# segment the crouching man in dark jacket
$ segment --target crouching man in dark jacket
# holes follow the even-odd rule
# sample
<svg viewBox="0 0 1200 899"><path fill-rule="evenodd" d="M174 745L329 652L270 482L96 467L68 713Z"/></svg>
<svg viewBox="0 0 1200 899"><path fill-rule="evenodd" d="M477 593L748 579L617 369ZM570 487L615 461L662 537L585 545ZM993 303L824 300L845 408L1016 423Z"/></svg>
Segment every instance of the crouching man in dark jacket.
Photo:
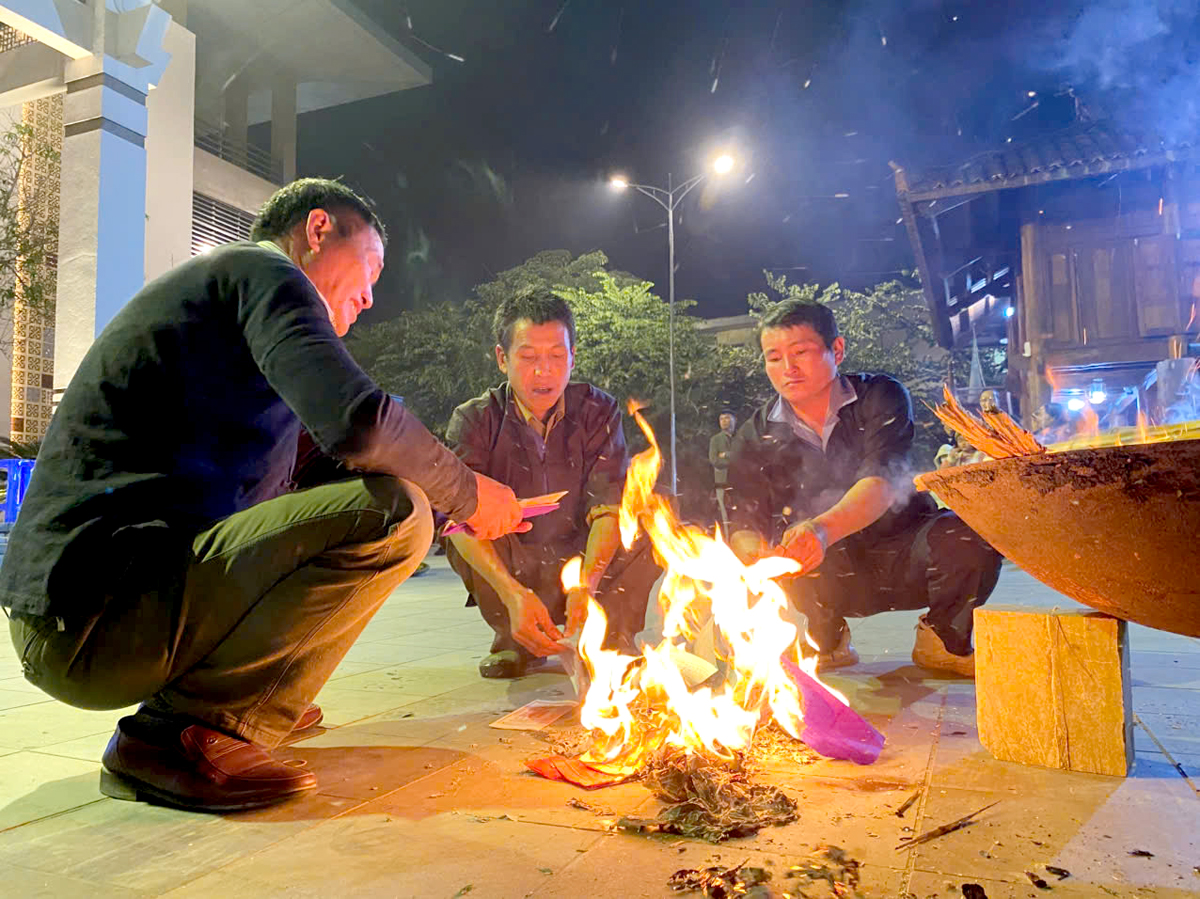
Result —
<svg viewBox="0 0 1200 899"><path fill-rule="evenodd" d="M496 361L507 382L456 408L446 434L455 452L472 469L505 484L524 497L567 491L557 511L532 519L532 529L491 541L459 533L448 537L447 557L495 634L490 654L479 664L482 677L519 677L534 656L547 656L564 651L559 641L577 630L585 615L588 596L594 597L608 614L608 642L631 650L633 634L642 628L650 590L659 573L646 538L640 537L630 552L621 548L617 514L629 459L622 429L621 412L613 397L588 384L569 382L575 356L574 316L566 302L546 291L506 299L495 312ZM563 563L583 554L582 584L566 593L561 584Z"/></svg>
<svg viewBox="0 0 1200 899"><path fill-rule="evenodd" d="M467 468L355 364L340 341L371 297L384 262L384 228L368 203L340 183L306 178L282 188L263 206L249 241L225 245L185 263L143 288L113 319L86 354L48 429L0 574L0 597L26 678L53 697L84 709L114 709L141 703L136 714L122 719L103 756L102 793L218 812L268 804L315 788L314 773L276 760L270 753L294 728L312 726L322 713L310 703L387 595L417 567L433 539L430 504L492 539L517 528L521 513L511 490ZM302 423L324 451L358 473L350 479L294 492L289 484Z"/></svg>
<svg viewBox="0 0 1200 899"><path fill-rule="evenodd" d="M738 431L731 450L730 489L731 545L746 561L778 547L803 566L802 575L780 580L796 609L808 616L808 642L818 650L818 671L851 665L858 661L845 619L891 610L929 609L919 622L912 657L922 667L973 677L972 612L985 602L997 583L1002 557L951 512L938 509L931 496L913 492L909 454L914 434L911 401L905 388L890 375L838 373L846 349L832 312L823 305L788 301L770 310L759 325L766 372L778 396L764 405Z"/></svg>

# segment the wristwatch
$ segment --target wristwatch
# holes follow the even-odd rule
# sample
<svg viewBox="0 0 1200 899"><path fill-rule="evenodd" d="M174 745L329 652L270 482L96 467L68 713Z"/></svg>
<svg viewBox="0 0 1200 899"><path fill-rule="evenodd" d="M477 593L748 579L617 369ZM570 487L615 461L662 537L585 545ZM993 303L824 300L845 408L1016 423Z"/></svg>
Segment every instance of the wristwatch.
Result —
<svg viewBox="0 0 1200 899"><path fill-rule="evenodd" d="M821 523L814 519L810 519L804 523L804 526L810 529L817 538L821 545L824 553L828 548L828 532L826 527Z"/></svg>

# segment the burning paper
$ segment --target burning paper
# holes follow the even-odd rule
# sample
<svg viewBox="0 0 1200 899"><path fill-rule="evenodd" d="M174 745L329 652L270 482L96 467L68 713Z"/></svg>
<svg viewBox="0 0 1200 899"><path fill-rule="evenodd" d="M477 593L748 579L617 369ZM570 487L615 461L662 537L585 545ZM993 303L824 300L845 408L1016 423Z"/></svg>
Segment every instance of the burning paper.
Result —
<svg viewBox="0 0 1200 899"><path fill-rule="evenodd" d="M799 563L774 555L745 566L721 537L680 523L668 501L654 490L662 459L654 434L636 408L630 408L651 446L632 460L620 509L620 533L627 548L644 529L665 569L658 598L663 621L662 641L634 656L603 648L607 620L601 607L591 600L577 647L588 676L580 718L596 739L578 761L604 772L640 772L661 750L732 762L749 746L759 725L773 720L795 739L850 727L850 735L839 748L836 740L815 740L833 755L865 761L864 721L855 714L831 715L829 703L849 710L846 699L816 679L815 660L798 652L798 633L785 591L773 579L800 572ZM710 625L715 664L711 673L696 666L695 642ZM569 589L578 579L578 563L573 560L564 570L564 586ZM805 726L807 707L820 710L817 728ZM803 695L789 668L805 672ZM883 743L874 729L865 741Z"/></svg>

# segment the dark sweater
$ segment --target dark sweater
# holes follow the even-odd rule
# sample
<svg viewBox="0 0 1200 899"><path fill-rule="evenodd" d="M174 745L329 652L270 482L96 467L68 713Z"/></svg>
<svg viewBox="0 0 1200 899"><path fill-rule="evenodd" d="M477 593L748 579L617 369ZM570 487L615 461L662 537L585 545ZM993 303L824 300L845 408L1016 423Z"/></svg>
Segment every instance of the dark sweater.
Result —
<svg viewBox="0 0 1200 899"><path fill-rule="evenodd" d="M218 520L289 491L301 421L324 451L354 469L408 478L424 490L435 507L460 521L476 510L474 476L403 407L386 395L354 362L333 329L325 305L307 277L283 254L245 241L222 247L189 261L144 287L113 319L86 354L49 426L0 574L0 604L22 614L67 616L92 612L106 595L157 588L185 571L195 533Z"/></svg>

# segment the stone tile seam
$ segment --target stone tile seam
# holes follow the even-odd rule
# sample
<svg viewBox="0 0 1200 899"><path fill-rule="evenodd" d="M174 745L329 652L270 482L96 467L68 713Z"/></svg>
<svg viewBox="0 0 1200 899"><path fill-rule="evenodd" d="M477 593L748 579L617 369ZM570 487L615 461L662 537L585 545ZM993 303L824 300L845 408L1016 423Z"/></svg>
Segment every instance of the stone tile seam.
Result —
<svg viewBox="0 0 1200 899"><path fill-rule="evenodd" d="M912 827L913 837L922 832L921 823L924 819L931 791L933 774L945 716L945 710L949 695L948 690L939 691L941 699L938 709L937 720L927 759L922 785L922 794L915 805ZM906 850L901 883L902 895L909 892L920 848Z"/></svg>
<svg viewBox="0 0 1200 899"><path fill-rule="evenodd" d="M1189 776L1184 768L1171 754L1164 745L1143 721L1135 710L1133 716L1135 723L1147 733L1163 755L1172 765L1176 771L1184 780L1192 790L1195 795L1200 799L1200 788Z"/></svg>

